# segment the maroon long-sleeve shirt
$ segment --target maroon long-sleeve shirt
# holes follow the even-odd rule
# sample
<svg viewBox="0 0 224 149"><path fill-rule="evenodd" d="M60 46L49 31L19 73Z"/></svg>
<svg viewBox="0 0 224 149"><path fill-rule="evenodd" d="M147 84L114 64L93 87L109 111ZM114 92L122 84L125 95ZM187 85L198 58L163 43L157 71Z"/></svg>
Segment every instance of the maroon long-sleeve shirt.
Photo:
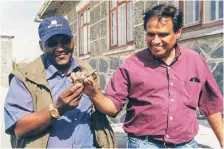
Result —
<svg viewBox="0 0 224 149"><path fill-rule="evenodd" d="M223 111L223 104L222 95L215 80L210 71L206 63L198 53L190 49L184 48L177 46L175 50L175 59L172 64L168 66L151 54L150 49L145 49L128 58L116 71L107 85L105 93L113 102L115 105L117 110L120 111L127 100L128 102L126 119L123 127L126 132L138 136L151 136L158 140L171 143L177 144L190 141L194 138L198 131L198 125L196 113L196 107L198 106L202 114L207 116L214 113Z"/></svg>

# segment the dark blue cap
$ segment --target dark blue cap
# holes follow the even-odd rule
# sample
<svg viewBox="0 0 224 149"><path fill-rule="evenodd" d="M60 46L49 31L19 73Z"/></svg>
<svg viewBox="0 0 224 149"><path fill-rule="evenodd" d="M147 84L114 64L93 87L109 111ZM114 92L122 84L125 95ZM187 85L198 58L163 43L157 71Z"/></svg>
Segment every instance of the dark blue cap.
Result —
<svg viewBox="0 0 224 149"><path fill-rule="evenodd" d="M39 35L40 38L42 42L46 42L48 39L54 35L58 34L62 34L72 37L72 33L68 22L65 18L58 16L53 16L51 17L45 18L40 24L38 29Z"/></svg>

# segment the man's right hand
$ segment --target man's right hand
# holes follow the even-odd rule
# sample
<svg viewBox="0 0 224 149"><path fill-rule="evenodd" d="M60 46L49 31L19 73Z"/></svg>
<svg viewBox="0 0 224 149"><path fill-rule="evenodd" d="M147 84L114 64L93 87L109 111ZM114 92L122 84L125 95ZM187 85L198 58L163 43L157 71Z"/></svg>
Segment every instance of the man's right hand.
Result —
<svg viewBox="0 0 224 149"><path fill-rule="evenodd" d="M65 90L60 94L58 98L53 104L55 108L59 110L60 115L62 115L66 112L77 107L81 98L84 87L81 83L76 83L74 84L70 87Z"/></svg>
<svg viewBox="0 0 224 149"><path fill-rule="evenodd" d="M17 137L21 137L32 136L40 133L48 127L52 122L52 117L49 112L49 107L45 107L45 108L39 111L32 113L27 114L22 117L16 124L15 129L14 131ZM62 115L66 112L73 109L78 106L80 100L82 95L83 89L84 88L82 84L80 83L76 83L62 92L59 96L57 100L53 102L53 104L54 108L58 109L60 115Z"/></svg>

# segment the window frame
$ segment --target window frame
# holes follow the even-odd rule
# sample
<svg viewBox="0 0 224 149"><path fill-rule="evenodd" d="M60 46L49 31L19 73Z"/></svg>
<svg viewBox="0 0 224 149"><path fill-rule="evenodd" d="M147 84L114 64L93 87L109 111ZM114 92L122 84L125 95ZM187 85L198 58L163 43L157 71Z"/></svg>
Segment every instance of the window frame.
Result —
<svg viewBox="0 0 224 149"><path fill-rule="evenodd" d="M86 5L85 7L78 12L78 29L79 35L78 33L79 39L79 57L82 56L88 55L90 54L89 45L89 20L90 20L89 17L89 5ZM81 43L85 41L83 40L84 41L80 40L84 38L84 27L87 27L87 44L86 42L87 46L87 53L84 53L84 45L81 49L82 44ZM81 24L82 22L81 23L82 19L81 21L81 15L83 15L83 24ZM84 23L85 20L84 15L86 12L86 22ZM83 36L81 39L81 29L83 32Z"/></svg>
<svg viewBox="0 0 224 149"><path fill-rule="evenodd" d="M112 4L112 1L109 1L109 38L110 50L122 47L127 47L125 46L133 45L134 43L134 37L131 38L133 38L132 40L128 41L128 19L127 21L128 13L128 9L127 5L132 2L133 4L133 1L131 0L118 0L115 2L117 2L116 6L115 6L111 8ZM126 37L126 42L124 44L120 45L118 45L119 43L119 34L118 29L119 31L118 27L119 29L118 25L119 25L118 21L119 17L118 11L118 7L124 5L125 3L125 17L126 15L125 19L126 19L125 25L126 33L125 31ZM116 40L116 44L112 45L113 36L112 27L112 12L113 12L116 11L115 14L116 12L116 36L117 34ZM134 33L132 33L132 35L133 37ZM132 7L133 9L135 8L133 7ZM133 32L133 28L132 31ZM133 16L132 17L133 19Z"/></svg>
<svg viewBox="0 0 224 149"><path fill-rule="evenodd" d="M205 12L204 8L205 8L204 0L199 0L199 22L185 25L184 23L183 26L183 32L193 31L201 29L208 28L221 25L223 24L223 19L216 20L209 22L204 22L205 18L204 17L204 10ZM184 15L184 2L185 1L181 0L179 2L179 10L183 12Z"/></svg>

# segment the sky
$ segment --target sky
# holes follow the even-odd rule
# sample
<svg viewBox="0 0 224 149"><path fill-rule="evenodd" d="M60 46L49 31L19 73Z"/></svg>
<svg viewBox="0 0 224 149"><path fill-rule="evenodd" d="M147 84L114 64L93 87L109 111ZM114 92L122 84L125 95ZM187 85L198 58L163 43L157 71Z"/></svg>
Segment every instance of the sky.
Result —
<svg viewBox="0 0 224 149"><path fill-rule="evenodd" d="M9 0L0 0L0 18L1 22L0 27L0 34L3 35L7 35L14 36L13 40L13 51L12 56L14 61L18 63L22 61L28 62L39 56L42 53L39 47L39 43L38 28L39 23L34 22L34 19L41 6L42 2L42 0L13 0L15 1Z"/></svg>

